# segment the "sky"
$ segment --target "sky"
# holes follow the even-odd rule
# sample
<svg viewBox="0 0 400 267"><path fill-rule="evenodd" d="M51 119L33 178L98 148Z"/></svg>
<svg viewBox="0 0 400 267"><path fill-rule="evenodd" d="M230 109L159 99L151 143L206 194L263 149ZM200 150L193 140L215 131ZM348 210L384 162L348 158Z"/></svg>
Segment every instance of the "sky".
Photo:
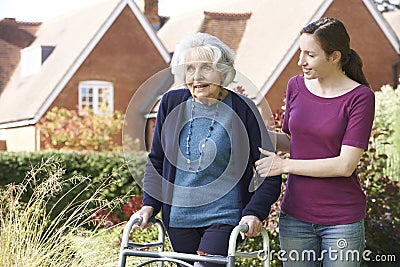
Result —
<svg viewBox="0 0 400 267"><path fill-rule="evenodd" d="M19 21L39 22L43 22L47 20L66 13L78 8L81 7L92 4L100 0L0 0L0 19L6 18L15 18ZM163 16L172 16L180 14L192 9L196 9L206 5L223 1L224 0L159 0L159 14Z"/></svg>

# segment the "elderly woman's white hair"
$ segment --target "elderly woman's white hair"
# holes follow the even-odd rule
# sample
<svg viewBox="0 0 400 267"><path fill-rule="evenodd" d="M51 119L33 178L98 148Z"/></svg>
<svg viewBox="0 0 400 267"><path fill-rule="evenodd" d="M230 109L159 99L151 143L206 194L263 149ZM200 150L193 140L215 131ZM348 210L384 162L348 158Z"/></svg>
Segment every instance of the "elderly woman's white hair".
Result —
<svg viewBox="0 0 400 267"><path fill-rule="evenodd" d="M223 86L229 85L234 79L236 72L234 68L234 60L235 54L227 45L214 36L204 33L197 33L184 39L176 46L171 62L172 73L184 82L185 78L184 70L184 66L187 53L197 53L200 57L209 59L213 64L214 68L223 73L224 79L221 84Z"/></svg>

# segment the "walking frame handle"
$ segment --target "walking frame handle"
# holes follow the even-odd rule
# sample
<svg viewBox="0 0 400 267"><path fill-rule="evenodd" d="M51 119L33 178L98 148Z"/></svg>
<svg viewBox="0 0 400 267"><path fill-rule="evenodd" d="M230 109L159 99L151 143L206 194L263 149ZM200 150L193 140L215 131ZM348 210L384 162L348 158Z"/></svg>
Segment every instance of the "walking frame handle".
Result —
<svg viewBox="0 0 400 267"><path fill-rule="evenodd" d="M234 266L234 264L230 262L233 261L235 257L246 258L257 258L263 261L263 266L268 267L270 262L269 255L270 250L269 243L270 242L267 230L264 227L261 232L263 249L261 250L250 252L241 252L236 250L236 246L237 238L240 233L247 233L250 227L246 224L242 224L237 226L232 230L229 241L228 254L228 266Z"/></svg>
<svg viewBox="0 0 400 267"><path fill-rule="evenodd" d="M247 224L238 225L232 230L229 241L228 253L228 257L216 256L211 256L213 257L171 252L164 252L165 234L165 230L163 224L159 219L152 217L149 221L155 224L158 228L158 241L156 242L144 244L129 242L129 238L131 230L134 225L140 225L143 221L143 217L134 217L134 214L128 222L123 231L120 253L120 258L118 267L125 267L126 261L126 256L131 255L150 255L162 261L168 259L175 262L182 260L206 261L221 264L227 264L224 266L231 267L235 266L235 258L239 257L244 258L255 258L262 259L264 267L269 267L269 239L267 231L264 227L261 232L263 243L263 249L258 251L248 252L241 252L236 250L236 245L239 234L248 232L249 228ZM150 253L152 252L137 251L134 253L129 248L133 246L138 248L157 247L159 252ZM159 263L159 266L164 266L163 263ZM151 260L147 262L152 262L157 260Z"/></svg>
<svg viewBox="0 0 400 267"><path fill-rule="evenodd" d="M157 226L158 230L158 238L157 242L155 242L144 244L129 242L129 239L132 228L135 225L141 225L143 221L143 217L135 217L135 215L132 215L124 228L122 238L120 249L120 255L119 260L118 267L125 267L126 261L126 256L127 256L126 252L132 245L138 248L157 247L159 251L164 251L165 237L165 231L162 222L158 219L153 217L148 220Z"/></svg>

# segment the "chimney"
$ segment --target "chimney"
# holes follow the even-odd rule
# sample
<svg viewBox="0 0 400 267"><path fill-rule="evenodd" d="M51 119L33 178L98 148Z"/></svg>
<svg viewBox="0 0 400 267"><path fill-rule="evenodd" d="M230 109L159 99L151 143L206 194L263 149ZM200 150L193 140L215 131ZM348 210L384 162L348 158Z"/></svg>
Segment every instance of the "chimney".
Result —
<svg viewBox="0 0 400 267"><path fill-rule="evenodd" d="M17 25L16 19L14 18L7 17L3 19L3 22L11 25Z"/></svg>
<svg viewBox="0 0 400 267"><path fill-rule="evenodd" d="M158 0L145 0L144 9L145 16L146 16L148 20L155 30L158 30L160 27L160 17L158 13Z"/></svg>

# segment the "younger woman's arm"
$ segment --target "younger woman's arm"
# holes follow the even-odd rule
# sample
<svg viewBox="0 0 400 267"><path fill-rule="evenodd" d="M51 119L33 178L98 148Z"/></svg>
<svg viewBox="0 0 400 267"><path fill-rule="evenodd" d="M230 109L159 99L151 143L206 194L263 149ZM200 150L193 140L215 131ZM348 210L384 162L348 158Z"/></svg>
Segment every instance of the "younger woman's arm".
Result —
<svg viewBox="0 0 400 267"><path fill-rule="evenodd" d="M287 173L305 176L325 178L326 177L349 177L354 171L363 153L363 149L351 146L343 145L341 148L341 152L339 156L330 158L306 160L288 159L284 159L273 153L260 148L261 153L267 157L261 159L256 162L256 169L258 174L262 177L272 176Z"/></svg>

